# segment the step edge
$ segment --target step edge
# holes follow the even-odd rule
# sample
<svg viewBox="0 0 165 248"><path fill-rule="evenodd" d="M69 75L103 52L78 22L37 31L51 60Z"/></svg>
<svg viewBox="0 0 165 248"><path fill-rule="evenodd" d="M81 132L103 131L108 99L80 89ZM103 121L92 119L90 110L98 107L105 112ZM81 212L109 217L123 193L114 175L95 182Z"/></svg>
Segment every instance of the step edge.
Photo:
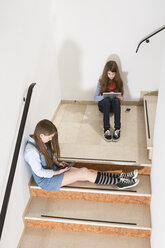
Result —
<svg viewBox="0 0 165 248"><path fill-rule="evenodd" d="M81 221L72 220L60 219L50 218L42 217L44 218L34 217L29 217L25 216L24 219L27 220L33 220L40 221L45 222L43 221L54 222L67 223L74 224L78 224L91 225L98 226L111 227L122 228L133 229L146 230L150 231L153 229L150 227L132 226L127 225L111 224L104 223L98 222L100 223L92 221L93 222L91 222L87 220Z"/></svg>
<svg viewBox="0 0 165 248"><path fill-rule="evenodd" d="M124 166L122 165L133 166L138 166L140 167L147 166L151 167L151 163L142 163L140 164L136 162L138 161L128 161L124 160L126 161L118 160L120 161L114 160L107 160L107 161L103 159L98 159L88 158L84 159L86 158L81 158L65 157L60 157L60 161L61 160L69 162L75 162L82 163L86 164L84 163L88 163L91 162L89 163L95 164L96 162L97 165L103 163L103 164L107 164L111 165L112 164L116 165L120 165Z"/></svg>
<svg viewBox="0 0 165 248"><path fill-rule="evenodd" d="M74 188L76 189L71 188L67 187L69 188L63 188L59 190L62 191L75 192L90 193L105 194L112 195L110 194L117 195L123 195L138 196L147 197L151 197L151 194L147 193L146 194L144 193L139 193L129 192L117 191L113 191L115 192L111 191L109 192L104 190L103 188L103 190L99 190L95 189L94 190L90 189L91 190L79 189ZM31 189L35 189L42 190L39 186L30 186Z"/></svg>

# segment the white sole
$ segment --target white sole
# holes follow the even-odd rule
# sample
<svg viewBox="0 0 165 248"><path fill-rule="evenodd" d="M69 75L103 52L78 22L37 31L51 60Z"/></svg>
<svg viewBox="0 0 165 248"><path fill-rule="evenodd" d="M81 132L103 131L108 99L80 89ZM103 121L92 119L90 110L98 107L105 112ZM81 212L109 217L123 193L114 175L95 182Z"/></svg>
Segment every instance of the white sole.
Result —
<svg viewBox="0 0 165 248"><path fill-rule="evenodd" d="M104 140L108 142L112 142L114 140L110 139L112 140L107 140L104 136Z"/></svg>
<svg viewBox="0 0 165 248"><path fill-rule="evenodd" d="M117 142L121 139L120 138L116 140L112 139L113 142Z"/></svg>

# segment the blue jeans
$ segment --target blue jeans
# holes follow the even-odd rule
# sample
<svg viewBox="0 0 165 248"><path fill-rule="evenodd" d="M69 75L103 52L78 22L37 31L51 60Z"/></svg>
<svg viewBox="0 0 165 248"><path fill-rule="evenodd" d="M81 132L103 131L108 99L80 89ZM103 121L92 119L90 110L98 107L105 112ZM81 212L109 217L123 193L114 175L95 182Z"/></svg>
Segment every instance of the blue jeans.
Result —
<svg viewBox="0 0 165 248"><path fill-rule="evenodd" d="M118 129L120 129L121 125L120 120L121 111L120 100L116 97L112 99L112 98L107 97L102 100L98 102L98 106L99 110L103 113L103 115L104 131L108 130L110 128L110 124L109 115L110 113L114 113L114 126L115 130Z"/></svg>

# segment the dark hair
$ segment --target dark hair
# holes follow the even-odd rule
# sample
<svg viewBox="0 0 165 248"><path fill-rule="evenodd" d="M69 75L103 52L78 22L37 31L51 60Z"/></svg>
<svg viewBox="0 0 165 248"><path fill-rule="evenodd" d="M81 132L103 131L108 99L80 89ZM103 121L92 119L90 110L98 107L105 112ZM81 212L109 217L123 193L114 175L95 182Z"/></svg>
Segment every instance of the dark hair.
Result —
<svg viewBox="0 0 165 248"><path fill-rule="evenodd" d="M119 70L116 62L114 61L108 61L105 66L101 77L100 80L101 90L101 94L102 96L103 92L107 91L107 87L110 80L107 75L108 71L115 72L116 74L114 79L116 83L116 90L117 92L121 92L122 96L123 94L123 82L120 76Z"/></svg>
<svg viewBox="0 0 165 248"><path fill-rule="evenodd" d="M48 168L52 169L53 165L53 157L54 155L57 159L58 158L60 157L60 153L58 137L58 132L56 126L50 121L45 119L43 120L42 120L36 125L33 137L36 143L37 148L39 149L44 156ZM49 153L41 139L40 134L43 134L47 136L54 134L54 135L51 141L50 141L46 144L48 149L50 150L51 154L49 154Z"/></svg>

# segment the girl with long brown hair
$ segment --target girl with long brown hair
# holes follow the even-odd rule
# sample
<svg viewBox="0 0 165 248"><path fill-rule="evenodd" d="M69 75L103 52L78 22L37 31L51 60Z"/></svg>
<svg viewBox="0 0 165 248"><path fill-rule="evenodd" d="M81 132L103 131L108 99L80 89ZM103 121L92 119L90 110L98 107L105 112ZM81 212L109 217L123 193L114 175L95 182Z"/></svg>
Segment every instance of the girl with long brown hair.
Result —
<svg viewBox="0 0 165 248"><path fill-rule="evenodd" d="M82 168L77 168L75 167L69 168L69 164L66 162L60 162L60 151L58 139L58 134L57 129L51 121L47 120L42 120L37 124L35 129L34 134L29 136L28 141L25 148L24 155L25 160L29 167L31 171L35 181L42 189L47 190L54 190L58 191L61 187L72 183L78 181L87 181L98 184L112 184L116 185L119 189L123 189L133 187L139 183L139 179L137 179L138 173L138 169L131 172L118 174L119 173L108 173L102 172L92 171L84 167Z"/></svg>
<svg viewBox="0 0 165 248"><path fill-rule="evenodd" d="M99 110L103 113L104 135L104 139L107 141L118 141L120 137L120 130L121 126L120 119L121 106L120 105L123 98L123 82L120 76L119 70L116 62L114 61L108 61L105 66L101 77L97 85L96 92L95 91L94 102L98 102L98 106ZM111 135L110 130L110 122L109 118L110 112L114 112L114 130L113 135ZM103 93L105 93L106 92L117 92L121 93L121 95L115 96L114 95L109 97L103 98Z"/></svg>

